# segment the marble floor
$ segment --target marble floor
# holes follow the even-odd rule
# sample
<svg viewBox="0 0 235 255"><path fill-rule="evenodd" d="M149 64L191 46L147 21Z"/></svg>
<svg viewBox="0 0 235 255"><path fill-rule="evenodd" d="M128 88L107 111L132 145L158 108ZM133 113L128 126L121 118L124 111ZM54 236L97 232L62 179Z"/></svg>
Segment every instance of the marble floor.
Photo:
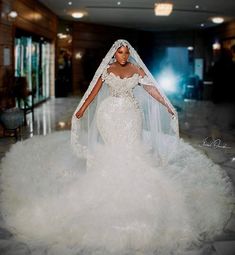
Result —
<svg viewBox="0 0 235 255"><path fill-rule="evenodd" d="M216 163L226 170L235 185L235 107L229 104L222 104L216 105L209 101L179 100L174 100L174 104L178 110L180 127L180 136L192 145L202 151ZM70 129L70 122L71 116L78 102L78 98L59 98L52 99L35 108L34 119L32 119L32 115L28 113L27 120L27 125L22 129L19 140L28 139L35 135L45 135L60 130ZM235 211L230 220L226 226L222 235L218 236L214 242L205 244L202 253L204 255L235 255ZM32 254L26 244L16 242L11 234L5 229L2 221L0 218L0 255L21 255ZM16 141L13 137L0 137L0 160Z"/></svg>

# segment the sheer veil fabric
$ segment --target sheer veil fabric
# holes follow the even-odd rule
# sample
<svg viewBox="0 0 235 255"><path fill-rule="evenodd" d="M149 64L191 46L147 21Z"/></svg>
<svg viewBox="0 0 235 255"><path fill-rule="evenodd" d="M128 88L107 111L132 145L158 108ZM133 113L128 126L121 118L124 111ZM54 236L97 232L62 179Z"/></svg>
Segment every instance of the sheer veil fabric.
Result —
<svg viewBox="0 0 235 255"><path fill-rule="evenodd" d="M103 143L95 124L96 118L96 111L100 103L110 94L107 86L104 82L100 91L92 103L88 108L81 119L76 118L75 114L81 107L92 91L97 81L106 71L109 66L114 60L114 55L118 48L122 46L127 46L129 50L130 54L128 61L134 64L143 70L146 76L139 78L139 85L148 85L155 86L175 115L173 117L164 106L154 99L144 90L143 86L138 86L134 89L134 93L142 110L143 116L142 137L144 142L161 161L166 163L170 155L172 150L177 144L179 136L178 123L178 116L176 111L142 60L134 48L125 40L117 40L112 46L102 61L95 74L87 90L81 100L74 113L72 118L71 143L78 157L88 157L96 147L99 144Z"/></svg>

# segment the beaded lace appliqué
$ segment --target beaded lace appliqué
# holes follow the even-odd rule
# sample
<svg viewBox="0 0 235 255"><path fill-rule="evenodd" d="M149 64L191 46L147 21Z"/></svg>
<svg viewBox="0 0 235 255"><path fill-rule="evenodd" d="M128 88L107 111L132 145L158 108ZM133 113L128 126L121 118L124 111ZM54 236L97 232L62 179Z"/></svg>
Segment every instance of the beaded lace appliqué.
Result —
<svg viewBox="0 0 235 255"><path fill-rule="evenodd" d="M134 87L138 85L139 81L139 76L137 73L132 75L131 77L126 77L122 78L119 76L118 76L111 72L109 74L106 68L101 77L102 81L104 81L109 87L110 95L116 97L125 97L135 100L133 93L133 91Z"/></svg>

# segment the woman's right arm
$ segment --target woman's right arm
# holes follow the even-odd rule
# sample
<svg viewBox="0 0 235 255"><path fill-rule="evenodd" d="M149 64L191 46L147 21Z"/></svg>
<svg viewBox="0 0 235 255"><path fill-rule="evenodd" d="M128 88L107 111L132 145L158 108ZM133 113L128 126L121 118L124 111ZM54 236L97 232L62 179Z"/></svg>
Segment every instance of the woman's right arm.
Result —
<svg viewBox="0 0 235 255"><path fill-rule="evenodd" d="M78 119L82 117L85 111L90 104L98 93L102 86L103 81L102 81L101 77L100 77L94 87L90 94L85 101L81 107L76 113L77 114L75 114Z"/></svg>

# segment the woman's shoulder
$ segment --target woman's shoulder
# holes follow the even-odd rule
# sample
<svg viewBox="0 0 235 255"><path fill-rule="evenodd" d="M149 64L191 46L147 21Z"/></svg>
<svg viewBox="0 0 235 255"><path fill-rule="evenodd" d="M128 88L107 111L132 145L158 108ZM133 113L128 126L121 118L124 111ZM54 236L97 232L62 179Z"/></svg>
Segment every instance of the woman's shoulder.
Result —
<svg viewBox="0 0 235 255"><path fill-rule="evenodd" d="M142 77L146 76L145 75L145 73L142 68L132 63L131 64L134 72L137 73Z"/></svg>
<svg viewBox="0 0 235 255"><path fill-rule="evenodd" d="M109 72L114 69L115 69L116 66L115 63L112 63L108 65L106 69L108 72Z"/></svg>

